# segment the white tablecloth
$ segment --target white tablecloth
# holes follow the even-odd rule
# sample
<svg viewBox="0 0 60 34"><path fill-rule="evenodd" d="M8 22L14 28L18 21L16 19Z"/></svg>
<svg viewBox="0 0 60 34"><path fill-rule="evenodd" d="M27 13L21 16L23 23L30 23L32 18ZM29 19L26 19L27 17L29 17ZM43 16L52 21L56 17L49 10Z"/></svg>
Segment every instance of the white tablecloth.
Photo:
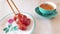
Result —
<svg viewBox="0 0 60 34"><path fill-rule="evenodd" d="M59 6L57 6L57 10L58 14L55 18L51 20L42 18L38 15L35 13L35 9L41 2L45 2L50 0L15 0L14 1L18 7L20 11L26 12L29 13L35 18L36 22L36 27L34 32L32 33L35 34L60 34L60 10L59 12L60 8ZM6 1L7 0L0 0L0 19L6 15L10 13L12 13L10 8ZM60 0L51 0L49 1L53 2L59 5L60 4Z"/></svg>

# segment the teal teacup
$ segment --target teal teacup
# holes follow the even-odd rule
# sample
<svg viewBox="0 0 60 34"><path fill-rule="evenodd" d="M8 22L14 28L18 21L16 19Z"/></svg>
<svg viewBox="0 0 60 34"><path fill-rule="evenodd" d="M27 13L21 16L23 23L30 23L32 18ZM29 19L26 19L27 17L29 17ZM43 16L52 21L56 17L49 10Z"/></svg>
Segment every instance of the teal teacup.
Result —
<svg viewBox="0 0 60 34"><path fill-rule="evenodd" d="M39 5L44 4L49 4L50 5L55 9L49 10L44 9L39 6L40 13L41 12L44 16L46 14L50 14L56 11L56 5L54 3L50 2L44 2L46 3L42 3Z"/></svg>
<svg viewBox="0 0 60 34"><path fill-rule="evenodd" d="M46 2L44 3L42 3L37 7L35 8L35 12L41 16L48 18L48 19L53 18L57 15L56 6L54 3L50 2ZM50 10L46 10L40 7L41 4L46 4L45 3L48 4L52 6L53 6L54 9Z"/></svg>

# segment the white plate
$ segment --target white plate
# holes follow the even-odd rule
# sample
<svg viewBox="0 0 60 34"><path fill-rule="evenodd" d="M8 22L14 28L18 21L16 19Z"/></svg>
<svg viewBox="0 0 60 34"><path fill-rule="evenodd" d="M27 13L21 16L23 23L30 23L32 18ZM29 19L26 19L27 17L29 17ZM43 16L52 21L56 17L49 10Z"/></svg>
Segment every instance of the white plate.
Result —
<svg viewBox="0 0 60 34"><path fill-rule="evenodd" d="M34 28L35 28L35 21L34 18L29 14L28 13L21 13L25 15L29 18L31 19L31 23L30 25L26 31L19 30L14 32L9 32L9 34L13 33L12 34L32 34L33 31L34 31ZM0 22L0 34L6 34L3 30L9 24L7 22L9 18L13 17L13 14L9 14L2 18ZM14 26L15 24L13 24ZM8 34L8 33L7 34Z"/></svg>

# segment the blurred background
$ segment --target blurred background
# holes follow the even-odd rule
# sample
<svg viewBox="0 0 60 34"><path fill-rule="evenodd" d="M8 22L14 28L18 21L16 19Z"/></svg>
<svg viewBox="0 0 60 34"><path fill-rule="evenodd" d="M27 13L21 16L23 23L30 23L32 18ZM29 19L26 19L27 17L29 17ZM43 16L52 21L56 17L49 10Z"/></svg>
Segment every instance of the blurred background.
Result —
<svg viewBox="0 0 60 34"><path fill-rule="evenodd" d="M36 22L36 27L34 32L32 33L35 34L60 34L60 0L14 0L15 3L21 12L26 12L30 14L35 18ZM56 17L55 18L50 20L51 19L46 19L42 18L38 15L35 13L35 8L40 5L40 3L49 1L55 3L57 5L57 9L56 7L58 13ZM7 0L0 0L0 20L6 15L10 13L12 13L10 8L6 1ZM16 10L16 9L15 8L15 10Z"/></svg>

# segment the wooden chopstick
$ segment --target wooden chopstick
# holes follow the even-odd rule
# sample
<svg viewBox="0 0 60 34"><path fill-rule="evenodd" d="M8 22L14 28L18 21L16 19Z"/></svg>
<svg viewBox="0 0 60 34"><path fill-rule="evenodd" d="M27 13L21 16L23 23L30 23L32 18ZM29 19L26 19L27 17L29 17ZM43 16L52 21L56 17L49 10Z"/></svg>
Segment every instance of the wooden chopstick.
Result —
<svg viewBox="0 0 60 34"><path fill-rule="evenodd" d="M19 13L20 13L19 9L17 7L13 1L14 0L11 0L11 1Z"/></svg>
<svg viewBox="0 0 60 34"><path fill-rule="evenodd" d="M7 0L8 3L11 9L15 15L16 15L16 14L9 1Z"/></svg>
<svg viewBox="0 0 60 34"><path fill-rule="evenodd" d="M7 0L8 3L11 9L15 15L16 15L16 14L12 6L9 1L10 0ZM13 1L14 0L11 0L12 3L18 12L19 13L20 13L19 9L17 7Z"/></svg>
<svg viewBox="0 0 60 34"><path fill-rule="evenodd" d="M9 5L12 10L12 11L14 14L17 19L18 17L16 15L16 14L13 8L8 0L7 1ZM11 0L11 1L18 12L20 13L19 10L13 1ZM19 19L18 18L18 20L19 20ZM17 24L17 21L16 22Z"/></svg>

